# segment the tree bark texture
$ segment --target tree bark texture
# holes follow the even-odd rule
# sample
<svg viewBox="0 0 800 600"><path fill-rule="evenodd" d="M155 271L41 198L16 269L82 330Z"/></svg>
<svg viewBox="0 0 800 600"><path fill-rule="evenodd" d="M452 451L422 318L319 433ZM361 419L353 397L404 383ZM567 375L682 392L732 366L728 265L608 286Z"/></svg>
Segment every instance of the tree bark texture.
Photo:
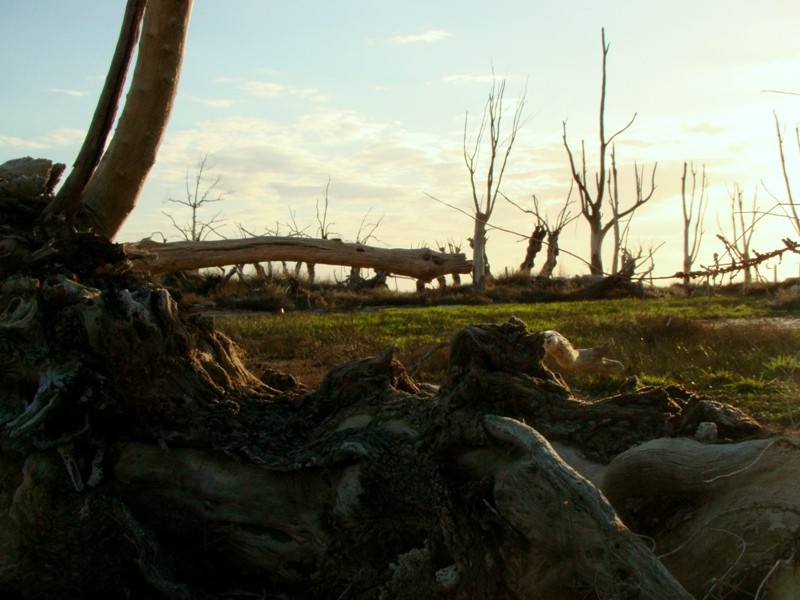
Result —
<svg viewBox="0 0 800 600"><path fill-rule="evenodd" d="M548 233L547 240L548 247L547 245L546 259L538 275L541 278L548 279L552 277L557 263L557 258L559 254L559 242L560 230L556 230Z"/></svg>
<svg viewBox="0 0 800 600"><path fill-rule="evenodd" d="M312 264L323 264L361 268L369 268L382 272L413 277L427 282L440 275L451 273L469 273L472 265L463 254L443 253L428 248L414 249L386 249L335 240L289 237L264 236L239 239L192 242L157 243L149 240L124 245L136 270L149 272L153 274L189 270L205 267L269 261L300 261Z"/></svg>
<svg viewBox="0 0 800 600"><path fill-rule="evenodd" d="M548 232L546 227L542 225L537 225L529 238L525 256L519 268L520 272L529 276L533 268L536 255L541 251L543 245L543 241Z"/></svg>
<svg viewBox="0 0 800 600"><path fill-rule="evenodd" d="M771 437L748 416L677 387L627 387L617 395L591 402L576 399L553 369L591 364L617 369L604 354L609 346L577 351L555 332L531 332L521 320L467 326L453 337L447 378L437 387L417 384L388 349L377 356L350 360L331 370L317 389L308 391L273 376L267 384L245 370L236 347L200 315L187 316L165 290L132 270L121 247L90 233L46 237L33 224L48 200L43 193L21 207L7 201L0 182L0 226L6 238L14 230L28 252L0 280L0 595L4 598L182 598L523 599L747 597L788 592L797 572L792 559L800 511L795 440ZM701 444L685 439L710 426L718 431L720 444Z"/></svg>

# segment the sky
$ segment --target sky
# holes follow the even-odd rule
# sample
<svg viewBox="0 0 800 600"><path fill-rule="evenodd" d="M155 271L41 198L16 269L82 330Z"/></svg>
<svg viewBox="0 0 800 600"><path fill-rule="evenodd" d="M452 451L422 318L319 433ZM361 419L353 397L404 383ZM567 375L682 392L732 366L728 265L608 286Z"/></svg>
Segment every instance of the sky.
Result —
<svg viewBox="0 0 800 600"><path fill-rule="evenodd" d="M567 197L571 179L562 137L562 122L574 153L584 140L590 179L596 170L603 27L609 44L605 122L610 134L637 118L615 141L623 208L632 200L635 165L656 170L654 197L635 213L629 227L628 246L654 253L655 276L668 276L681 269L683 225L679 184L684 161L707 173L709 204L697 265L708 265L722 248L717 233L731 237L731 195L738 184L750 218L754 198L759 211L752 247L761 253L778 247L783 236L800 237L785 217L762 215L786 200L775 129L776 114L785 137L787 162L800 198L800 150L793 135L800 120L800 3L796 0L561 0L495 0L491 3L447 0L233 0L226 2L195 0L178 93L167 132L138 204L117 240L179 239L167 213L181 224L189 213L168 199L186 199L186 179L196 177L199 162L206 156L203 186L218 178L222 200L199 215L207 221L217 216L221 236L240 237L240 228L256 233L319 235L318 213L328 185L328 233L350 242L373 232L369 244L394 248L438 247L451 241L469 253L473 207L463 153L464 137L474 139L494 75L506 82L505 105L510 112L524 96L523 123L510 155L500 190L522 208L532 208L532 194L553 220ZM113 52L125 4L124 0L0 0L0 162L22 156L42 157L72 165L87 129ZM492 216L487 251L494 274L515 269L522 260L534 217L500 199ZM588 273L588 225L581 217L563 230L560 276ZM800 275L800 260L793 257L776 266L778 278ZM610 268L612 240L605 242L605 265ZM482 166L477 173L479 185L486 185ZM762 273L773 278L773 264Z"/></svg>

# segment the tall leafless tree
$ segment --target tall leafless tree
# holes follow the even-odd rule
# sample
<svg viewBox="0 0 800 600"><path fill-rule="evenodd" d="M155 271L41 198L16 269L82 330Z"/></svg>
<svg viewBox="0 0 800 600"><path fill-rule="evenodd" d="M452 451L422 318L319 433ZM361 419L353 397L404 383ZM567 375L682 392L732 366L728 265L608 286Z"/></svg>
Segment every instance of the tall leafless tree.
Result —
<svg viewBox="0 0 800 600"><path fill-rule="evenodd" d="M498 197L508 160L522 122L522 114L525 103L525 93L520 97L515 108L508 132L504 131L504 120L506 109L504 102L506 79L499 81L493 78L480 125L473 141L468 140L469 113L465 116L463 146L463 156L469 174L474 220L474 229L471 243L473 251L473 285L477 292L485 288L486 244L486 230ZM485 174L485 187L482 193L477 179L481 177L480 152L484 143L488 145L488 153L483 170Z"/></svg>
<svg viewBox="0 0 800 600"><path fill-rule="evenodd" d="M636 167L636 197L631 205L622 209L618 193L610 193L612 215L607 222L603 222L603 211L606 205L607 185L616 191L618 187L614 165L607 167L609 149L613 150L613 140L629 128L637 117L635 113L626 125L608 137L605 131L605 115L607 68L607 58L610 46L605 42L605 33L603 28L602 33L602 73L599 115L599 164L593 190L588 176L585 143L581 141L581 164L579 169L567 139L566 120L562 122L562 140L568 156L572 177L579 190L581 205L581 213L589 224L590 230L590 269L592 274L601 275L605 273L603 265L602 250L603 242L610 229L615 228L617 243L621 238L621 220L630 215L652 198L655 185L655 165L652 172L650 190L645 192L642 187L642 181L645 177L644 170L640 171Z"/></svg>
<svg viewBox="0 0 800 600"><path fill-rule="evenodd" d="M702 169L698 186L698 172L694 165L689 166L684 161L681 182L681 189L683 224L683 282L685 286L689 286L691 269L699 253L702 237L704 233L703 226L708 203L707 187L708 182L704 165ZM690 189L687 190L687 178L690 173L691 178Z"/></svg>

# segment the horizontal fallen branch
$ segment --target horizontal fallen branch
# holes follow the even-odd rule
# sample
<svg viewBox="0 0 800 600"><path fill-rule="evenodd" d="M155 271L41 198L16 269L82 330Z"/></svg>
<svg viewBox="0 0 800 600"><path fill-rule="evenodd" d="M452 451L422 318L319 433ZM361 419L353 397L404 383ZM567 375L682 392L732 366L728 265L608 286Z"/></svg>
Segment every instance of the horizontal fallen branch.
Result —
<svg viewBox="0 0 800 600"><path fill-rule="evenodd" d="M462 253L442 253L428 248L410 249L386 249L335 240L289 237L262 236L243 239L162 243L147 240L123 245L136 271L148 271L153 274L191 270L200 268L271 261L296 261L330 265L369 268L379 271L429 281L438 276L454 273L465 274L471 272L472 264Z"/></svg>

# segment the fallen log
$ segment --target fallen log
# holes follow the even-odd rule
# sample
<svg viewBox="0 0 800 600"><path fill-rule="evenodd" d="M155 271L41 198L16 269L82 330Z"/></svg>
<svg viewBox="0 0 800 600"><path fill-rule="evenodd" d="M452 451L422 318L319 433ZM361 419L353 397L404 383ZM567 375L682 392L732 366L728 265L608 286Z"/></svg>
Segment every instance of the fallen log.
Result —
<svg viewBox="0 0 800 600"><path fill-rule="evenodd" d="M199 268L271 261L297 261L311 263L366 268L393 274L408 276L428 282L440 275L471 272L472 264L462 253L442 253L429 248L409 249L387 249L335 240L289 237L263 236L240 239L193 242L180 242L160 243L148 240L123 245L136 271L145 271L155 274L191 270Z"/></svg>

